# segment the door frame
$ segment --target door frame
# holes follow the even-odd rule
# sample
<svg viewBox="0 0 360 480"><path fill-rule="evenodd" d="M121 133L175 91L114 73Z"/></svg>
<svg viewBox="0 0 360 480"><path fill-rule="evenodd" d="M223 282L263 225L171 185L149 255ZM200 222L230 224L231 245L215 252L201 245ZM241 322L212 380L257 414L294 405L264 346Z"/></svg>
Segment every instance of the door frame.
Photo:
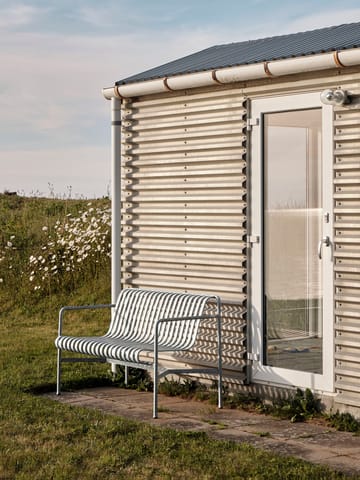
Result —
<svg viewBox="0 0 360 480"><path fill-rule="evenodd" d="M310 388L317 391L334 392L334 328L333 305L333 264L332 260L333 240L333 107L329 105L323 105L320 100L320 91L311 93L289 94L280 96L256 98L251 100L251 137L250 148L249 203L250 245L249 262L250 266L249 275L249 310L250 332L248 344L250 365L250 382L284 386L295 386L301 388ZM264 365L263 288L263 159L264 152L263 135L263 121L265 113L309 109L312 108L322 108L322 163L323 207L323 236L330 236L330 248L323 248L322 262L324 286L323 313L323 374L318 374ZM327 222L325 219L325 212L329 214Z"/></svg>

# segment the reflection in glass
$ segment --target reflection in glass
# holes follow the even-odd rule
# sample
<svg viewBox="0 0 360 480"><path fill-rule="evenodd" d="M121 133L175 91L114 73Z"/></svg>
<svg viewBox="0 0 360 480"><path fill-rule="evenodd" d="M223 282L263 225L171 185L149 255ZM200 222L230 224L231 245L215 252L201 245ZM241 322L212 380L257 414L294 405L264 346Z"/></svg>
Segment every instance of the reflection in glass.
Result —
<svg viewBox="0 0 360 480"><path fill-rule="evenodd" d="M321 125L321 109L316 109L265 114L264 119L264 279L265 363L272 366L318 373L322 373L322 289L321 262L317 254L317 245L322 232Z"/></svg>

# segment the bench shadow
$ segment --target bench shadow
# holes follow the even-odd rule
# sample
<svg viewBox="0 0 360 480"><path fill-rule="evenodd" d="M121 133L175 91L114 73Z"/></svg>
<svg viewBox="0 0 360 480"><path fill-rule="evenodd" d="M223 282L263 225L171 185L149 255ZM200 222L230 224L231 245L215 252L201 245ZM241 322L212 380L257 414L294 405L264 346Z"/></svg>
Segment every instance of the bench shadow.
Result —
<svg viewBox="0 0 360 480"><path fill-rule="evenodd" d="M124 367L119 367L119 371L115 377L115 378L109 375L90 374L79 379L65 379L63 385L63 391L76 391L88 388L105 387L113 387L135 389L143 391L152 391L153 387L153 384L148 372L134 368L129 369L128 385L125 384L125 378ZM21 390L25 393L29 393L35 395L40 395L55 392L56 390L56 381L52 382L46 382L34 385L31 385Z"/></svg>

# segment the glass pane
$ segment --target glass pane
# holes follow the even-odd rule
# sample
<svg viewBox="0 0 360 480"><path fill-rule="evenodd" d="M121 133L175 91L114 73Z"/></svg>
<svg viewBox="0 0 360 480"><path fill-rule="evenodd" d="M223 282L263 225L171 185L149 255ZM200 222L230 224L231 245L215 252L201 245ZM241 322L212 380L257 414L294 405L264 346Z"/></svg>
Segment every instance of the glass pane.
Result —
<svg viewBox="0 0 360 480"><path fill-rule="evenodd" d="M322 291L321 262L317 254L317 247L322 231L321 126L321 109L304 110L266 114L264 120L264 283L265 363L272 366L317 373L322 373Z"/></svg>

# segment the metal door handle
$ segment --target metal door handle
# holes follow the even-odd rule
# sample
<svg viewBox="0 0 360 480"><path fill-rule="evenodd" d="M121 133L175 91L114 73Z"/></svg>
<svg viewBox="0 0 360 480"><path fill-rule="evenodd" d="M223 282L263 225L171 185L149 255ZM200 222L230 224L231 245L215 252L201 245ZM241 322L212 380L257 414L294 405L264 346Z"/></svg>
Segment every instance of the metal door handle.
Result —
<svg viewBox="0 0 360 480"><path fill-rule="evenodd" d="M329 236L325 236L319 241L318 246L318 256L321 261L322 257L322 246L323 244L328 247L330 244L330 240Z"/></svg>

